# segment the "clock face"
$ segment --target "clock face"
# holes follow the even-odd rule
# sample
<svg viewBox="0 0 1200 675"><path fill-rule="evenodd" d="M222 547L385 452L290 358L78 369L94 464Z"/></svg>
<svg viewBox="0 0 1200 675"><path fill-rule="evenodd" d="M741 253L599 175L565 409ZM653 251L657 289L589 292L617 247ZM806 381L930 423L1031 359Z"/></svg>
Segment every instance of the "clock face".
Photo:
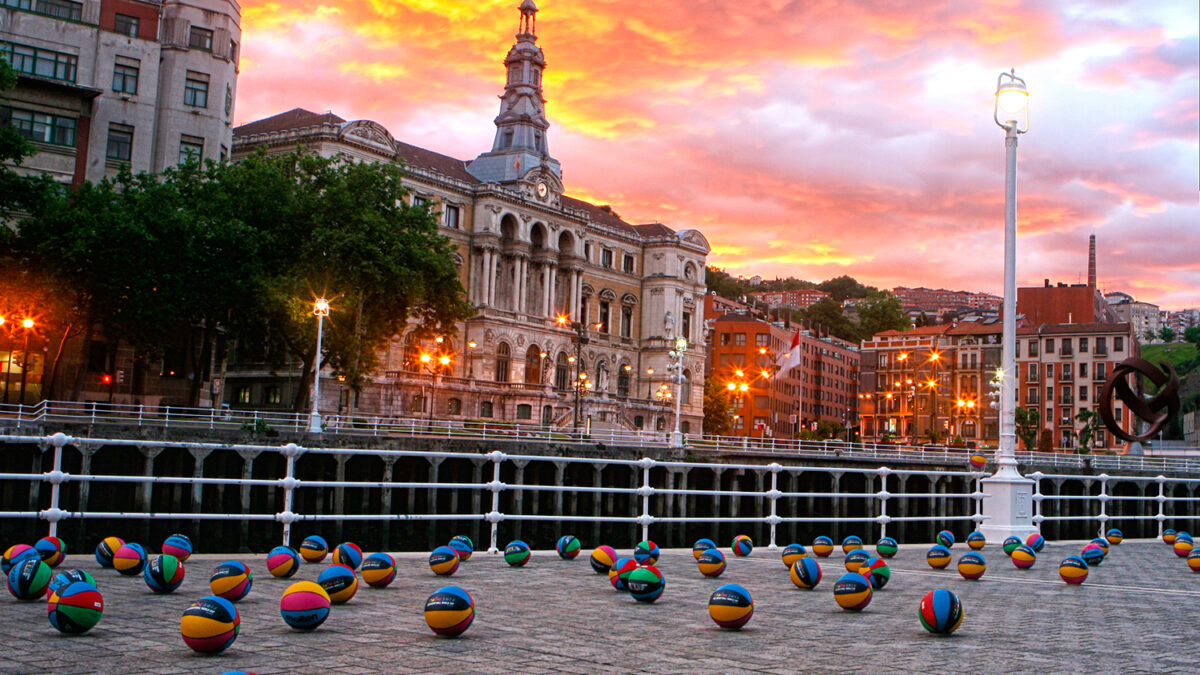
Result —
<svg viewBox="0 0 1200 675"><path fill-rule="evenodd" d="M539 182L536 186L536 192L539 197L544 199L548 193L548 189L547 185L543 182Z"/></svg>

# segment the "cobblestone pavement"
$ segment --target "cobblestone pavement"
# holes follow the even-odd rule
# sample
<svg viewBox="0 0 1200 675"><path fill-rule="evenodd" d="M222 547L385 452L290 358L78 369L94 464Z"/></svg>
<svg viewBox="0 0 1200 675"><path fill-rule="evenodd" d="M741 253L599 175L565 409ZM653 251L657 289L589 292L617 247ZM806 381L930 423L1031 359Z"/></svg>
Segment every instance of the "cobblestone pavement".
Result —
<svg viewBox="0 0 1200 675"><path fill-rule="evenodd" d="M278 614L282 590L298 579L314 580L325 564L305 564L294 579L275 579L266 572L264 556L195 555L187 563L187 579L173 595L153 595L140 579L98 567L90 554L69 557L63 568L80 567L94 573L106 603L103 621L85 636L62 636L49 625L43 602L0 601L0 673L216 673L240 669L259 673L556 672L783 672L856 669L860 672L1111 672L1194 673L1197 669L1196 639L1200 634L1200 579L1161 542L1127 541L1113 549L1082 586L1068 586L1057 578L1058 562L1080 550L1081 543L1049 543L1032 570L1017 570L994 542L982 550L990 567L981 581L964 581L953 568L932 571L923 560L928 545L906 545L891 562L892 580L861 614L840 610L831 594L834 582L844 571L840 550L820 561L824 577L815 591L794 588L777 551L757 548L749 558L733 559L719 580L700 576L690 550L667 550L659 564L668 584L657 604L639 604L591 571L586 548L576 561L562 561L551 551L536 551L528 567L510 568L500 556L477 553L452 577L436 577L427 567L424 555L399 554L397 580L386 589L361 588L350 603L335 607L327 623L311 634L289 630ZM229 558L247 561L254 573L253 589L238 605L242 620L240 637L223 655L193 655L179 636L180 615L191 602L208 593L207 576L218 563ZM436 638L423 622L423 602L432 591L445 584L459 585L474 595L476 621L460 639ZM711 590L730 581L747 587L755 599L754 619L740 632L721 631L708 617L706 606ZM951 637L930 636L921 626L916 613L922 594L939 586L958 593L966 611L962 627ZM968 549L955 545L955 560Z"/></svg>

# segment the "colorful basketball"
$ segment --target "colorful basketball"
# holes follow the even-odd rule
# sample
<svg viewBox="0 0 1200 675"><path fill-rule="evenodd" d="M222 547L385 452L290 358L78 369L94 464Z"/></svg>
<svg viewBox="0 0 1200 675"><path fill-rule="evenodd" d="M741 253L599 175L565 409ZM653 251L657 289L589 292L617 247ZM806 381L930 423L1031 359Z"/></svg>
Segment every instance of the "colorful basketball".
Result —
<svg viewBox="0 0 1200 675"><path fill-rule="evenodd" d="M283 593L280 603L280 612L284 622L294 629L303 630L312 630L318 627L328 618L331 608L330 597L322 586L312 581L299 581L290 585Z"/></svg>
<svg viewBox="0 0 1200 675"><path fill-rule="evenodd" d="M849 572L858 572L861 565L871 557L868 551L864 549L853 549L845 555L844 562L845 569Z"/></svg>
<svg viewBox="0 0 1200 675"><path fill-rule="evenodd" d="M166 538L161 547L162 554L174 556L179 562L185 562L193 552L193 547L192 543L188 537L182 534L173 534Z"/></svg>
<svg viewBox="0 0 1200 675"><path fill-rule="evenodd" d="M252 585L252 575L249 569L244 563L237 561L228 561L217 566L210 578L210 588L214 595L229 601L237 601L245 597Z"/></svg>
<svg viewBox="0 0 1200 675"><path fill-rule="evenodd" d="M698 559L697 564L700 572L707 577L718 577L726 570L726 563L724 554L717 548L705 550Z"/></svg>
<svg viewBox="0 0 1200 675"><path fill-rule="evenodd" d="M1082 556L1069 556L1060 563L1059 572L1060 576L1064 582L1074 585L1080 584L1084 582L1088 576L1089 572L1089 565Z"/></svg>
<svg viewBox="0 0 1200 675"><path fill-rule="evenodd" d="M1181 541L1186 541L1192 544L1193 538L1189 533L1185 531L1177 531L1176 536L1176 542Z"/></svg>
<svg viewBox="0 0 1200 675"><path fill-rule="evenodd" d="M987 460L986 456L979 454L974 454L969 459L969 465L975 469L983 469L987 464Z"/></svg>
<svg viewBox="0 0 1200 675"><path fill-rule="evenodd" d="M926 559L930 567L937 569L942 569L948 566L951 561L951 553L949 549L942 545L938 544L931 547L927 553Z"/></svg>
<svg viewBox="0 0 1200 675"><path fill-rule="evenodd" d="M1090 567L1094 567L1100 565L1105 557L1105 553L1103 549L1094 543L1089 543L1083 547L1080 556Z"/></svg>
<svg viewBox="0 0 1200 675"><path fill-rule="evenodd" d="M713 540L706 538L702 538L695 542L692 548L693 555L698 560L701 556L703 552L710 549L717 548L716 544Z"/></svg>
<svg viewBox="0 0 1200 675"><path fill-rule="evenodd" d="M611 546L603 545L593 550L590 561L593 570L596 574L607 575L612 566L617 561L618 557L615 551Z"/></svg>
<svg viewBox="0 0 1200 675"><path fill-rule="evenodd" d="M844 538L841 546L844 553L848 554L852 551L864 548L862 539L859 536L851 535Z"/></svg>
<svg viewBox="0 0 1200 675"><path fill-rule="evenodd" d="M1026 545L1022 545L1013 551L1011 558L1014 565L1020 569L1027 569L1032 567L1035 563L1037 558L1036 553L1032 548Z"/></svg>
<svg viewBox="0 0 1200 675"><path fill-rule="evenodd" d="M561 559L570 560L577 557L581 549L581 545L578 539L572 535L565 535L558 540L556 546L556 550Z"/></svg>
<svg viewBox="0 0 1200 675"><path fill-rule="evenodd" d="M148 587L156 593L170 593L181 585L185 577L185 566L174 555L162 554L152 558L145 567L143 571L143 578Z"/></svg>
<svg viewBox="0 0 1200 675"><path fill-rule="evenodd" d="M750 537L746 535L738 535L734 540L731 548L736 557L745 557L750 555L753 549L753 543Z"/></svg>
<svg viewBox="0 0 1200 675"><path fill-rule="evenodd" d="M438 635L449 637L460 635L470 626L474 618L474 603L472 597L464 590L456 586L447 586L439 589L429 596L425 603L424 614L427 625Z"/></svg>
<svg viewBox="0 0 1200 675"><path fill-rule="evenodd" d="M279 578L288 578L292 576L299 570L301 559L297 551L289 546L277 546L270 551L266 562L269 573L273 576Z"/></svg>
<svg viewBox="0 0 1200 675"><path fill-rule="evenodd" d="M1002 548L1006 555L1011 556L1016 549L1022 545L1021 540L1014 536L1010 536L1003 541Z"/></svg>
<svg viewBox="0 0 1200 675"><path fill-rule="evenodd" d="M956 541L954 534L948 530L942 530L936 536L936 543L949 549L952 548Z"/></svg>
<svg viewBox="0 0 1200 675"><path fill-rule="evenodd" d="M132 576L142 573L147 557L145 550L139 543L127 543L119 548L114 554L112 562L113 568L123 575Z"/></svg>
<svg viewBox="0 0 1200 675"><path fill-rule="evenodd" d="M1102 549L1105 555L1109 554L1110 545L1107 539L1103 537L1098 537L1091 540L1088 544L1093 544Z"/></svg>
<svg viewBox="0 0 1200 675"><path fill-rule="evenodd" d="M1165 544L1172 545L1176 538L1177 534L1175 530L1169 528L1164 530L1162 536L1162 540Z"/></svg>
<svg viewBox="0 0 1200 675"><path fill-rule="evenodd" d="M333 563L347 566L353 570L357 570L362 563L363 555L360 547L356 544L348 542L340 544L334 549L332 559Z"/></svg>
<svg viewBox="0 0 1200 675"><path fill-rule="evenodd" d="M609 580L614 589L620 591L628 591L626 583L633 570L637 568L637 562L631 558L626 558L622 557L615 561L609 572Z"/></svg>
<svg viewBox="0 0 1200 675"><path fill-rule="evenodd" d="M1192 541L1187 539L1177 539L1173 546L1173 550L1176 555L1180 557L1188 557L1194 548Z"/></svg>
<svg viewBox="0 0 1200 675"><path fill-rule="evenodd" d="M831 538L827 536L818 536L814 541L811 547L812 552L816 555L823 558L829 556L833 550L833 542Z"/></svg>
<svg viewBox="0 0 1200 675"><path fill-rule="evenodd" d="M84 582L92 586L96 586L95 578L86 570L78 569L72 569L55 574L51 579L48 585L48 592L52 593L74 582Z"/></svg>
<svg viewBox="0 0 1200 675"><path fill-rule="evenodd" d="M531 556L531 552L529 546L524 542L520 540L514 540L507 545L504 550L504 560L511 566L517 567L525 565L529 560Z"/></svg>
<svg viewBox="0 0 1200 675"><path fill-rule="evenodd" d="M377 552L369 555L364 559L361 571L362 580L371 587L382 588L387 587L396 577L395 561L388 553Z"/></svg>
<svg viewBox="0 0 1200 675"><path fill-rule="evenodd" d="M846 573L835 582L833 592L837 604L845 610L852 611L861 611L870 603L872 596L872 589L870 583L860 573Z"/></svg>
<svg viewBox="0 0 1200 675"><path fill-rule="evenodd" d="M715 590L710 597L708 608L710 616L717 625L724 629L731 630L736 630L747 624L753 615L754 604L750 594L745 588L736 584L726 584Z"/></svg>
<svg viewBox="0 0 1200 675"><path fill-rule="evenodd" d="M7 584L9 592L19 600L30 601L42 598L46 593L53 574L50 567L43 562L35 552L32 558L27 558L10 569L7 576Z"/></svg>
<svg viewBox="0 0 1200 675"><path fill-rule="evenodd" d="M919 617L922 625L931 633L949 635L960 627L964 617L962 605L957 595L950 591L941 589L928 592L922 599L919 608Z"/></svg>
<svg viewBox="0 0 1200 675"><path fill-rule="evenodd" d="M1025 545L1031 549L1036 553L1041 551L1046 543L1043 536L1038 533L1032 533L1025 539Z"/></svg>
<svg viewBox="0 0 1200 675"><path fill-rule="evenodd" d="M660 556L660 548L652 541L647 540L638 543L634 551L634 558L639 565L652 565L656 564Z"/></svg>
<svg viewBox="0 0 1200 675"><path fill-rule="evenodd" d="M348 566L335 563L323 570L318 576L317 583L326 591L332 603L341 604L350 600L355 594L358 588L358 581L354 570Z"/></svg>
<svg viewBox="0 0 1200 675"><path fill-rule="evenodd" d="M1187 556L1187 563L1189 567L1193 572L1200 573L1200 551L1194 550Z"/></svg>
<svg viewBox="0 0 1200 675"><path fill-rule="evenodd" d="M111 536L105 538L97 545L94 555L97 563L103 567L109 568L113 567L112 561L115 553L126 542L118 537Z"/></svg>
<svg viewBox="0 0 1200 675"><path fill-rule="evenodd" d="M797 561L807 556L807 550L801 545L797 543L793 543L784 548L781 555L783 564L789 568Z"/></svg>
<svg viewBox="0 0 1200 675"><path fill-rule="evenodd" d="M181 620L180 629L184 642L195 651L203 653L217 653L225 650L235 641L240 630L240 616L235 606L227 599L214 596L208 596L198 600L185 610Z"/></svg>
<svg viewBox="0 0 1200 675"><path fill-rule="evenodd" d="M34 559L41 560L41 556L35 548L25 544L17 544L8 548L0 561L0 570L3 574L7 574L16 566L27 560Z"/></svg>
<svg viewBox="0 0 1200 675"><path fill-rule="evenodd" d="M800 559L790 570L790 576L792 581L797 587L805 589L811 589L816 587L819 583L822 576L822 572L821 568L815 559L810 557Z"/></svg>
<svg viewBox="0 0 1200 675"><path fill-rule="evenodd" d="M665 579L656 567L650 566L639 566L629 574L626 584L631 595L637 602L652 603L660 597L665 587Z"/></svg>
<svg viewBox="0 0 1200 675"><path fill-rule="evenodd" d="M1113 528L1106 531L1106 538L1109 543L1113 545L1119 545L1123 540L1123 534L1120 529Z"/></svg>
<svg viewBox="0 0 1200 675"><path fill-rule="evenodd" d="M457 535L450 540L448 545L458 553L461 561L465 562L471 557L474 551L474 544L470 537L463 535Z"/></svg>
<svg viewBox="0 0 1200 675"><path fill-rule="evenodd" d="M324 560L328 552L328 545L325 539L318 535L310 535L303 540L299 548L299 553L306 562L313 563L318 563Z"/></svg>
<svg viewBox="0 0 1200 675"><path fill-rule="evenodd" d="M984 558L980 553L974 552L969 552L960 557L957 567L958 571L963 578L969 580L976 580L983 576L986 570L986 563Z"/></svg>
<svg viewBox="0 0 1200 675"><path fill-rule="evenodd" d="M436 575L447 576L454 574L459 568L460 560L456 551L448 546L440 546L431 552L428 561L429 567Z"/></svg>
<svg viewBox="0 0 1200 675"><path fill-rule="evenodd" d="M66 545L60 538L53 536L49 536L41 538L34 544L34 548L38 553L42 561L51 567L56 567L64 560L66 553Z"/></svg>
<svg viewBox="0 0 1200 675"><path fill-rule="evenodd" d="M898 541L891 537L883 537L876 542L876 551L879 556L883 558L892 558L898 551Z"/></svg>
<svg viewBox="0 0 1200 675"><path fill-rule="evenodd" d="M973 550L982 550L986 544L986 538L982 532L976 531L968 535L966 541L969 548Z"/></svg>
<svg viewBox="0 0 1200 675"><path fill-rule="evenodd" d="M99 623L103 613L103 597L93 585L78 580L68 584L50 595L47 605L48 619L51 625L60 632L68 634L78 634L86 632Z"/></svg>
<svg viewBox="0 0 1200 675"><path fill-rule="evenodd" d="M869 582L874 590L880 590L884 588L890 579L890 566L881 558L872 557L862 563L859 569L859 573L863 575Z"/></svg>

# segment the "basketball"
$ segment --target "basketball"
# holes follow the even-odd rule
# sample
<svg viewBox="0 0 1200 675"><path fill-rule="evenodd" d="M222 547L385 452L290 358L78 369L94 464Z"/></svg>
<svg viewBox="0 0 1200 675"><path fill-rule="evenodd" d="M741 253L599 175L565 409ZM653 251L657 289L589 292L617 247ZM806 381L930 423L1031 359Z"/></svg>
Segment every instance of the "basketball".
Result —
<svg viewBox="0 0 1200 675"><path fill-rule="evenodd" d="M731 547L734 554L739 557L745 557L750 555L753 550L753 542L749 536L745 535L738 535L734 540Z"/></svg>
<svg viewBox="0 0 1200 675"><path fill-rule="evenodd" d="M1168 528L1163 531L1162 536L1162 541L1168 545L1172 545L1176 538L1176 530Z"/></svg>
<svg viewBox="0 0 1200 675"><path fill-rule="evenodd" d="M136 543L127 543L119 548L113 556L112 565L119 573L129 576L140 574L146 564L147 556L143 547Z"/></svg>
<svg viewBox="0 0 1200 675"><path fill-rule="evenodd" d="M807 550L801 545L797 543L793 543L784 548L781 555L783 564L789 568L797 561L807 556Z"/></svg>
<svg viewBox="0 0 1200 675"><path fill-rule="evenodd" d="M703 552L697 561L699 571L706 577L718 577L725 571L726 567L725 556L719 549L713 548Z"/></svg>
<svg viewBox="0 0 1200 675"><path fill-rule="evenodd" d="M161 547L162 554L171 555L181 562L185 562L193 552L193 548L192 543L187 536L180 534L173 534L166 538Z"/></svg>
<svg viewBox="0 0 1200 675"><path fill-rule="evenodd" d="M1102 549L1105 555L1109 554L1110 545L1107 539L1103 537L1098 537L1093 539L1089 543L1097 546Z"/></svg>
<svg viewBox="0 0 1200 675"><path fill-rule="evenodd" d="M35 548L25 544L17 544L8 548L0 561L0 570L5 574L9 573L12 568L27 560L34 559L41 560L41 556Z"/></svg>
<svg viewBox="0 0 1200 675"><path fill-rule="evenodd" d="M843 539L842 546L843 553L846 553L863 548L863 542L861 538L851 534Z"/></svg>
<svg viewBox="0 0 1200 675"><path fill-rule="evenodd" d="M1180 557L1188 557L1194 548L1192 541L1187 539L1177 539L1173 546L1173 550L1176 555Z"/></svg>
<svg viewBox="0 0 1200 675"><path fill-rule="evenodd" d="M439 589L429 596L425 603L424 614L427 625L438 635L452 637L462 634L472 624L474 617L474 603L472 597L464 590L456 586L447 586Z"/></svg>
<svg viewBox="0 0 1200 675"><path fill-rule="evenodd" d="M269 552L266 564L269 572L272 576L279 578L288 578L292 576L299 570L301 559L297 551L289 546L277 546Z"/></svg>
<svg viewBox="0 0 1200 675"><path fill-rule="evenodd" d="M948 566L951 561L951 553L949 549L942 545L938 544L931 547L927 553L926 558L928 565L935 569L942 569Z"/></svg>
<svg viewBox="0 0 1200 675"><path fill-rule="evenodd" d="M870 583L860 573L846 573L835 582L833 591L836 603L846 611L860 611L869 605L872 597L872 591Z"/></svg>
<svg viewBox="0 0 1200 675"><path fill-rule="evenodd" d="M525 565L529 560L531 556L531 552L529 546L524 542L520 540L514 540L505 547L503 555L505 562L511 566L518 567Z"/></svg>
<svg viewBox="0 0 1200 675"><path fill-rule="evenodd" d="M1200 551L1193 550L1187 557L1187 563L1189 567L1193 572L1200 573Z"/></svg>
<svg viewBox="0 0 1200 675"><path fill-rule="evenodd" d="M185 567L175 556L168 554L162 554L152 558L145 567L143 571L143 578L148 587L155 593L170 593L181 585L185 577Z"/></svg>
<svg viewBox="0 0 1200 675"><path fill-rule="evenodd" d="M355 594L358 588L358 581L354 570L345 565L336 563L330 565L319 574L317 582L327 593L332 603L341 604L350 600Z"/></svg>
<svg viewBox="0 0 1200 675"><path fill-rule="evenodd" d="M652 603L660 597L665 588L665 579L655 566L639 566L629 574L626 584L631 595L636 601L644 603Z"/></svg>
<svg viewBox="0 0 1200 675"><path fill-rule="evenodd" d="M1102 563L1105 556L1104 549L1093 543L1089 543L1083 547L1080 556L1090 567L1098 566Z"/></svg>
<svg viewBox="0 0 1200 675"><path fill-rule="evenodd" d="M228 561L217 566L210 578L210 588L214 595L229 601L237 601L245 597L252 585L252 574L244 563L237 561Z"/></svg>
<svg viewBox="0 0 1200 675"><path fill-rule="evenodd" d="M1176 540L1186 540L1190 542L1192 541L1192 537L1189 532L1183 531L1176 531Z"/></svg>
<svg viewBox="0 0 1200 675"><path fill-rule="evenodd" d="M66 545L62 540L57 537L51 536L41 538L35 543L33 548L37 551L42 561L51 567L56 567L64 560L66 553Z"/></svg>
<svg viewBox="0 0 1200 675"><path fill-rule="evenodd" d="M360 547L356 544L348 542L340 544L334 549L332 559L333 563L347 566L353 570L357 570L362 563L363 555Z"/></svg>
<svg viewBox="0 0 1200 675"><path fill-rule="evenodd" d="M703 552L710 549L717 548L716 544L713 540L706 538L702 538L695 542L692 548L693 555L698 560L701 556Z"/></svg>
<svg viewBox="0 0 1200 675"><path fill-rule="evenodd" d="M457 535L450 540L448 545L458 553L460 560L464 562L470 558L474 551L474 544L470 537L463 535Z"/></svg>
<svg viewBox="0 0 1200 675"><path fill-rule="evenodd" d="M870 558L860 565L859 571L869 582L873 590L880 590L884 588L890 580L890 568L884 560L879 558Z"/></svg>
<svg viewBox="0 0 1200 675"><path fill-rule="evenodd" d="M919 608L919 618L925 629L932 633L944 635L950 635L959 628L964 618L964 614L961 603L957 595L950 591L941 589L928 592L922 599Z"/></svg>
<svg viewBox="0 0 1200 675"><path fill-rule="evenodd" d="M618 557L615 551L611 546L603 545L593 550L590 561L593 571L597 574L607 574Z"/></svg>
<svg viewBox="0 0 1200 675"><path fill-rule="evenodd" d="M1079 556L1069 556L1060 563L1059 574L1063 581L1069 584L1075 585L1083 583L1086 579L1089 573L1089 566L1083 557Z"/></svg>
<svg viewBox="0 0 1200 675"><path fill-rule="evenodd" d="M94 555L97 563L103 567L111 568L114 554L120 547L124 545L124 540L114 536L104 538L97 546Z"/></svg>
<svg viewBox="0 0 1200 675"><path fill-rule="evenodd" d="M328 552L328 546L326 540L322 537L318 535L310 535L303 540L299 548L299 553L306 562L313 563L318 563L324 560Z"/></svg>
<svg viewBox="0 0 1200 675"><path fill-rule="evenodd" d="M849 572L858 572L861 565L871 557L869 553L864 549L854 549L845 555L844 562L845 569Z"/></svg>
<svg viewBox="0 0 1200 675"><path fill-rule="evenodd" d="M656 564L660 556L660 548L652 541L647 540L637 544L634 551L634 558L639 565L652 565Z"/></svg>
<svg viewBox="0 0 1200 675"><path fill-rule="evenodd" d="M975 469L983 469L987 464L987 459L985 455L976 454L969 457L969 465Z"/></svg>
<svg viewBox="0 0 1200 675"><path fill-rule="evenodd" d="M986 537L980 531L975 531L967 536L966 543L971 550L982 550L986 544Z"/></svg>
<svg viewBox="0 0 1200 675"><path fill-rule="evenodd" d="M48 592L52 593L74 582L84 582L93 586L97 586L95 580L91 574L85 570L79 569L74 569L66 571L60 572L52 577L48 585Z"/></svg>
<svg viewBox="0 0 1200 675"><path fill-rule="evenodd" d="M708 608L710 616L717 625L724 629L731 630L736 630L748 623L753 614L754 604L750 594L745 588L736 584L726 584L715 590L710 597Z"/></svg>
<svg viewBox="0 0 1200 675"><path fill-rule="evenodd" d="M1032 567L1036 561L1036 552L1030 547L1026 545L1022 545L1014 550L1011 557L1013 564L1020 569L1027 569Z"/></svg>
<svg viewBox="0 0 1200 675"><path fill-rule="evenodd" d="M958 563L957 568L959 573L964 579L971 580L976 580L982 577L986 570L986 563L984 558L980 553L974 552L968 552L961 557Z"/></svg>
<svg viewBox="0 0 1200 675"><path fill-rule="evenodd" d="M819 583L822 576L822 572L821 568L815 559L806 557L801 559L791 567L790 574L791 580L797 587L805 589L814 589Z"/></svg>
<svg viewBox="0 0 1200 675"><path fill-rule="evenodd" d="M637 562L631 558L626 558L622 557L615 561L609 572L609 580L614 589L620 591L627 591L628 589L626 582L633 570L637 568Z"/></svg>
<svg viewBox="0 0 1200 675"><path fill-rule="evenodd" d="M948 530L943 530L936 535L936 543L949 549L952 548L956 541L954 534Z"/></svg>
<svg viewBox="0 0 1200 675"><path fill-rule="evenodd" d="M430 569L436 574L442 576L448 576L454 574L459 567L460 561L456 551L448 546L440 546L433 550L429 557L428 562Z"/></svg>
<svg viewBox="0 0 1200 675"><path fill-rule="evenodd" d="M1033 533L1028 536L1025 541L1025 545L1036 553L1041 551L1046 543L1043 536L1038 533Z"/></svg>
<svg viewBox="0 0 1200 675"><path fill-rule="evenodd" d="M50 595L47 605L48 619L51 625L60 632L68 634L78 634L86 632L99 623L103 613L103 597L93 585L78 580L65 586Z"/></svg>
<svg viewBox="0 0 1200 675"><path fill-rule="evenodd" d="M1016 549L1022 545L1021 540L1014 536L1010 536L1003 541L1002 548L1006 555L1011 556Z"/></svg>
<svg viewBox="0 0 1200 675"><path fill-rule="evenodd" d="M876 542L876 551L879 556L883 558L892 558L898 551L898 543L893 537L883 537Z"/></svg>
<svg viewBox="0 0 1200 675"><path fill-rule="evenodd" d="M1106 538L1109 543L1113 545L1119 545L1123 540L1123 534L1120 529L1112 528L1107 531Z"/></svg>
<svg viewBox="0 0 1200 675"><path fill-rule="evenodd" d="M240 630L240 616L235 606L227 599L214 596L208 596L196 601L184 612L181 620L180 629L184 642L195 651L203 653L217 653L225 650L235 641Z"/></svg>
<svg viewBox="0 0 1200 675"><path fill-rule="evenodd" d="M32 558L27 558L10 569L7 576L7 584L9 592L18 600L27 601L37 600L43 597L47 592L50 580L53 575L50 567L43 562L35 553Z"/></svg>
<svg viewBox="0 0 1200 675"><path fill-rule="evenodd" d="M556 546L556 550L559 556L564 560L571 560L577 557L581 549L581 545L578 539L571 535L565 535L558 540Z"/></svg>
<svg viewBox="0 0 1200 675"><path fill-rule="evenodd" d="M833 542L831 538L827 536L818 536L814 541L811 547L812 552L819 557L828 557L831 553L833 549Z"/></svg>
<svg viewBox="0 0 1200 675"><path fill-rule="evenodd" d="M298 581L289 586L283 593L280 602L280 612L284 622L294 629L303 630L313 630L322 624L330 615L331 603L329 596L323 587L313 581Z"/></svg>
<svg viewBox="0 0 1200 675"><path fill-rule="evenodd" d="M362 565L361 574L363 581L372 587L381 588L387 587L396 577L395 561L388 553L378 552L369 555L365 558Z"/></svg>

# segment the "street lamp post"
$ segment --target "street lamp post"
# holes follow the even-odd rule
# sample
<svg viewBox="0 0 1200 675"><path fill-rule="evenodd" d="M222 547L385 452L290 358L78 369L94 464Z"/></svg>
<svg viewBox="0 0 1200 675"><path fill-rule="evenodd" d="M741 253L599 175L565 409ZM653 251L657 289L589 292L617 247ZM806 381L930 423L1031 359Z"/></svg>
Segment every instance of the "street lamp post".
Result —
<svg viewBox="0 0 1200 675"><path fill-rule="evenodd" d="M330 307L328 301L324 298L319 298L313 304L313 313L318 319L318 330L314 363L314 374L313 397L308 432L313 433L322 433L321 417L319 411L319 388L321 364L321 349L324 317L328 316Z"/></svg>
<svg viewBox="0 0 1200 675"><path fill-rule="evenodd" d="M558 315L555 320L558 325L575 330L575 355L573 360L576 376L572 378L574 389L574 408L573 431L578 433L580 424L581 408L581 391L585 385L590 388L586 373L579 370L582 356L582 347L590 341L586 331L588 326L580 322L569 320L565 315ZM597 328L602 324L598 323L593 325Z"/></svg>
<svg viewBox="0 0 1200 675"><path fill-rule="evenodd" d="M29 364L29 342L30 334L34 326L34 320L26 317L22 322L22 327L25 329L21 363L20 396L18 403L23 405L25 401L27 376Z"/></svg>
<svg viewBox="0 0 1200 675"><path fill-rule="evenodd" d="M440 376L439 367L443 370L451 365L452 360L449 355L444 354L440 354L436 356L426 353L420 353L419 360L430 374L432 379L431 389L429 399L427 402L428 407L427 416L427 429L432 429L433 415L434 407L436 400L436 393ZM439 345L443 342L443 338L440 337L436 339Z"/></svg>

